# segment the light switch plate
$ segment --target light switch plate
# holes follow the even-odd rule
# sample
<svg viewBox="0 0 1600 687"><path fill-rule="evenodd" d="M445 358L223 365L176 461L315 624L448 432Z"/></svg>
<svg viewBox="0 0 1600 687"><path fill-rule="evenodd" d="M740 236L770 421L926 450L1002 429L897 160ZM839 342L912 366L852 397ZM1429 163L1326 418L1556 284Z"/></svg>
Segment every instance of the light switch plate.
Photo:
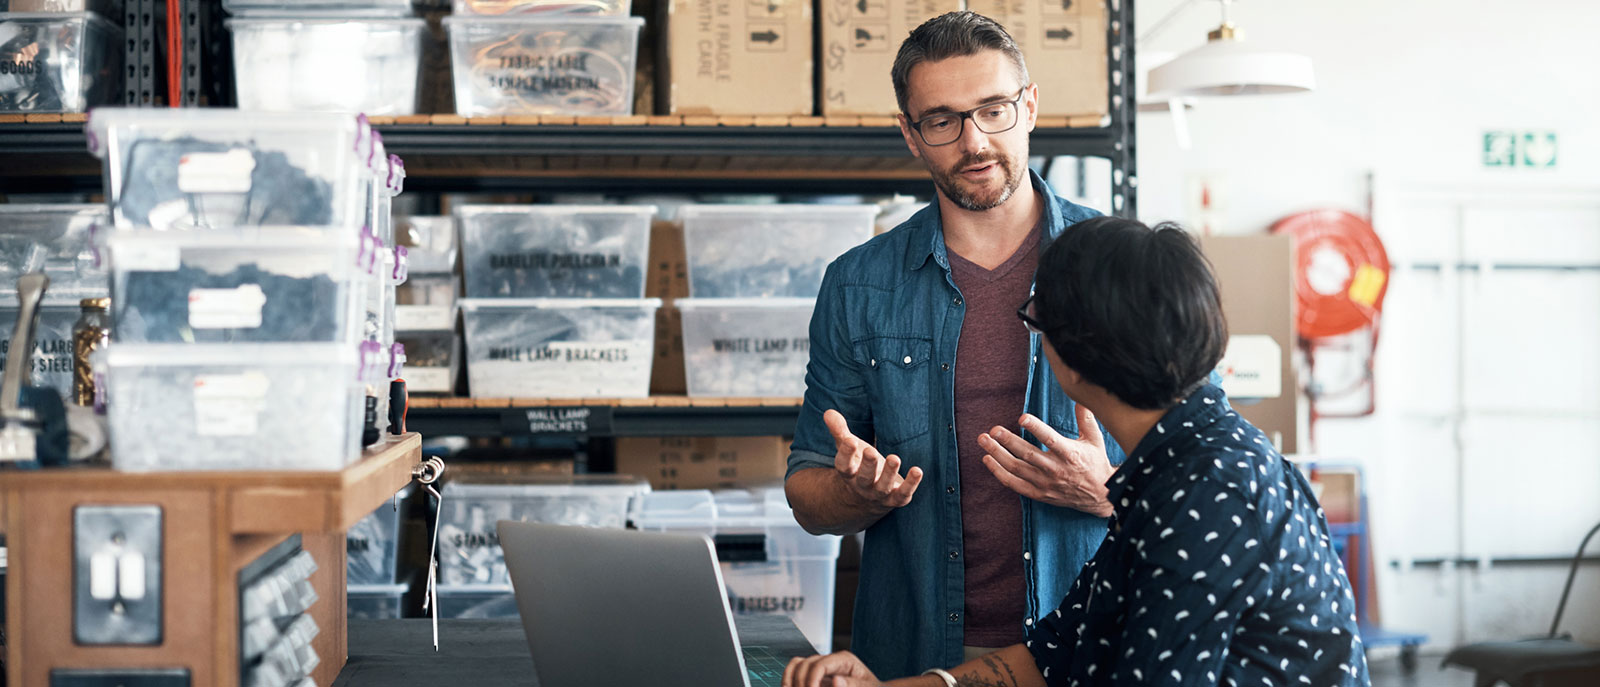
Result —
<svg viewBox="0 0 1600 687"><path fill-rule="evenodd" d="M81 645L159 645L162 639L162 509L155 505L84 505L74 508L74 579L73 630L75 642ZM111 580L103 579L107 574L115 577ZM94 566L97 556L101 564Z"/></svg>

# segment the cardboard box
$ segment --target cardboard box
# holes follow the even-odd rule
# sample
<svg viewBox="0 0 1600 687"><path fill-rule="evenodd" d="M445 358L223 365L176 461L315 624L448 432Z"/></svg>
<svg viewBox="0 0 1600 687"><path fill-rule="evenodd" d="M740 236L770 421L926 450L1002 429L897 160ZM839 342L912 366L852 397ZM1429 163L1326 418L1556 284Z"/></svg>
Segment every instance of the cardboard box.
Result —
<svg viewBox="0 0 1600 687"><path fill-rule="evenodd" d="M657 311L655 358L652 365L650 390L652 395L683 395L687 393L683 347L681 315L673 304L674 299L688 297L688 277L683 232L680 224L657 219L652 224L646 288L646 297L661 298L664 304Z"/></svg>
<svg viewBox="0 0 1600 687"><path fill-rule="evenodd" d="M904 37L927 20L946 13L963 9L963 0L818 0L822 3L820 29L820 111L822 115L893 115L899 111L890 74L896 54Z"/></svg>
<svg viewBox="0 0 1600 687"><path fill-rule="evenodd" d="M812 111L812 0L660 0L664 40L657 44L656 104L659 110L668 114L707 115L810 115Z"/></svg>
<svg viewBox="0 0 1600 687"><path fill-rule="evenodd" d="M756 437L623 437L616 440L616 472L647 478L653 489L700 489L745 487L780 482L785 472L789 442L781 436Z"/></svg>
<svg viewBox="0 0 1600 687"><path fill-rule="evenodd" d="M1040 116L1107 115L1109 107L1106 6L1102 0L967 0L968 9L993 19L1006 28L1023 52L1031 79L1040 86Z"/></svg>
<svg viewBox="0 0 1600 687"><path fill-rule="evenodd" d="M1278 383L1276 395L1253 401L1238 399L1231 404L1243 417L1277 441L1281 452L1288 454L1297 452L1300 403L1299 385L1292 364L1292 355L1296 345L1293 282L1293 245L1290 237L1284 235L1204 236L1199 243L1212 264L1221 292L1223 309L1229 325L1231 356L1233 342L1249 337L1266 337L1277 346Z"/></svg>

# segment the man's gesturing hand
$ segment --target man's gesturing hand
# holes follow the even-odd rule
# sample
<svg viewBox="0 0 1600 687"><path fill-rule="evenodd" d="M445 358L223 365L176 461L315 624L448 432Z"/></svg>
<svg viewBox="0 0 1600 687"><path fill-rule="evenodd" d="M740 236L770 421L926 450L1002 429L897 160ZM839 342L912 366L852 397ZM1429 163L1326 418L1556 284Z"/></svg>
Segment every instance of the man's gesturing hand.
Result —
<svg viewBox="0 0 1600 687"><path fill-rule="evenodd" d="M851 433L844 417L834 409L824 413L824 421L836 442L835 469L854 495L868 505L884 509L898 508L909 504L924 474L920 468L912 467L903 478L898 472L902 462L897 455L882 456L877 449Z"/></svg>
<svg viewBox="0 0 1600 687"><path fill-rule="evenodd" d="M1025 497L1058 506L1068 507L1103 517L1112 515L1105 484L1114 472L1106 453L1104 437L1091 412L1081 404L1076 405L1081 439L1070 439L1062 436L1047 424L1028 413L1021 417L1020 426L1044 442L1045 450L1041 451L1018 435L998 426L978 438L980 446L988 453L983 459L985 465L1004 486Z"/></svg>

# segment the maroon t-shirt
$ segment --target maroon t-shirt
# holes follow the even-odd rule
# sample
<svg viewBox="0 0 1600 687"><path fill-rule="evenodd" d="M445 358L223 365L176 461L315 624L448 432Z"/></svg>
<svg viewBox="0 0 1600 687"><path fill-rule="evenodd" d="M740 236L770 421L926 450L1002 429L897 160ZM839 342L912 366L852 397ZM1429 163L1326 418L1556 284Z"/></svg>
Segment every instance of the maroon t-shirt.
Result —
<svg viewBox="0 0 1600 687"><path fill-rule="evenodd" d="M1015 311L1029 295L1037 265L1042 226L1037 225L1013 256L991 271L950 252L951 274L967 305L956 352L954 415L957 433L964 549L965 591L964 645L982 647L1005 647L1022 641L1026 597L1023 567L1022 509L1019 496L1001 484L984 465L977 437L997 425L1018 431L1018 419L1024 409L1029 367L1029 334Z"/></svg>

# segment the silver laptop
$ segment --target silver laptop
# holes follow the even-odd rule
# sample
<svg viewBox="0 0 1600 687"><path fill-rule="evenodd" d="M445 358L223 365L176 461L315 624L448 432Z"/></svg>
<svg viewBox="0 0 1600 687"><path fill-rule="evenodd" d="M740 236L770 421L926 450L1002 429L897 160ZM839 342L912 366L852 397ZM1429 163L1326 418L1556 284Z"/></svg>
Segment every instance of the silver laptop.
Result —
<svg viewBox="0 0 1600 687"><path fill-rule="evenodd" d="M499 520L497 528L540 687L574 687L590 685L651 685L655 687L778 687L790 655L777 656L765 647L740 647L712 542L704 535L570 527Z"/></svg>

